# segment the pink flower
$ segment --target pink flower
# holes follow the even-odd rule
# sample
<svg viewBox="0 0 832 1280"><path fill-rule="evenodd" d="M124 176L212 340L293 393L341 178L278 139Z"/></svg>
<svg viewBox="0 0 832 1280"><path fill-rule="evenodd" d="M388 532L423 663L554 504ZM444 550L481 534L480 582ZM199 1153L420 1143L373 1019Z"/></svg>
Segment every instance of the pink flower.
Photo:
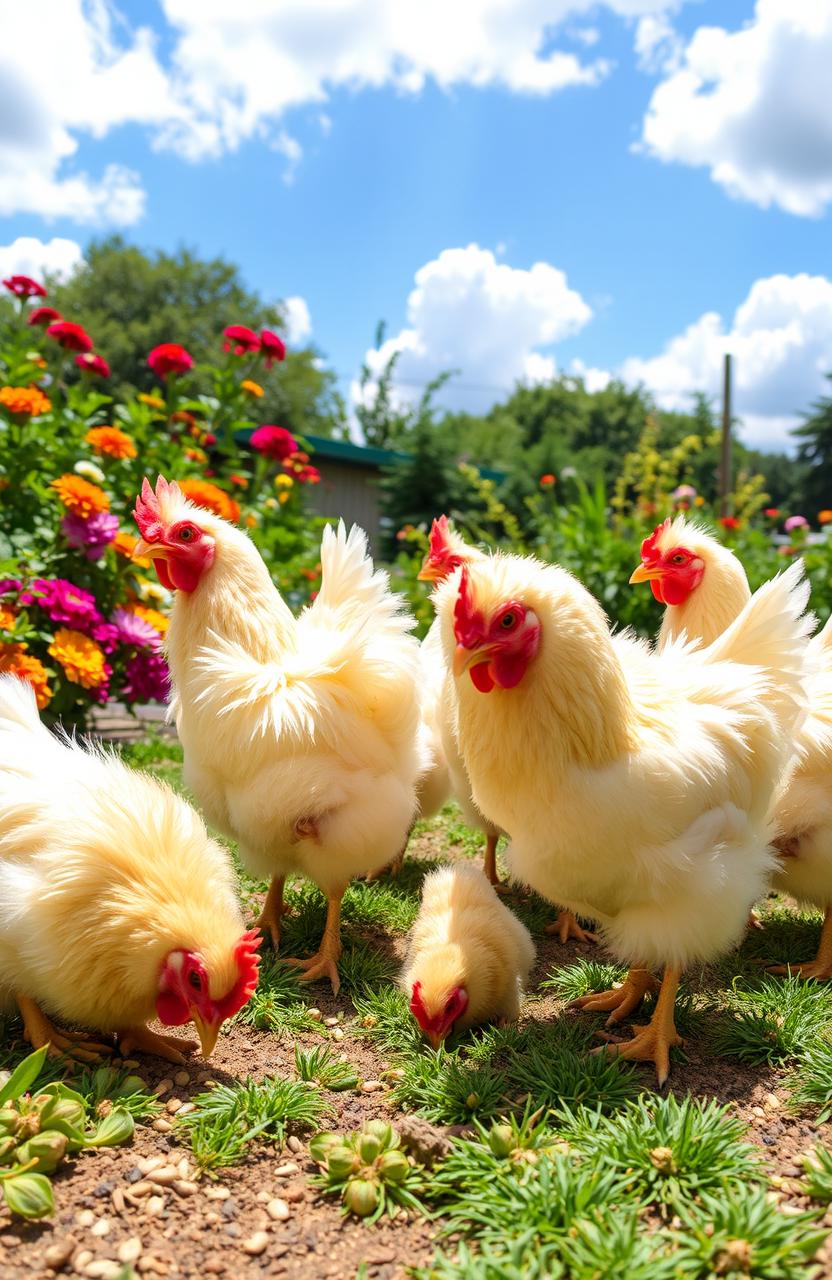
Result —
<svg viewBox="0 0 832 1280"><path fill-rule="evenodd" d="M61 530L68 544L77 549L83 550L87 560L94 561L100 559L106 548L114 539L118 531L119 525L118 517L108 512L98 512L86 518L69 513L61 520Z"/></svg>
<svg viewBox="0 0 832 1280"><path fill-rule="evenodd" d="M52 621L65 624L97 641L106 652L111 652L117 647L118 635L116 628L106 621L99 612L93 595L67 580L37 578L19 595L19 603L25 607L35 606L42 610Z"/></svg>
<svg viewBox="0 0 832 1280"><path fill-rule="evenodd" d="M111 621L118 631L120 639L122 643L140 648L149 648L156 649L161 647L162 639L160 633L149 623L137 615L120 608L114 611Z"/></svg>
<svg viewBox="0 0 832 1280"><path fill-rule="evenodd" d="M179 375L183 374L193 367L193 358L181 345L173 343L165 343L153 348L148 357L148 365L157 376L164 379L170 374Z"/></svg>
<svg viewBox="0 0 832 1280"><path fill-rule="evenodd" d="M50 324L46 330L47 336L51 337L66 349L82 353L92 352L93 346L93 341L80 324L62 320Z"/></svg>
<svg viewBox="0 0 832 1280"><path fill-rule="evenodd" d="M790 532L796 529L808 527L808 522L806 518L801 515L792 515L787 518L784 523L784 528L786 532Z"/></svg>
<svg viewBox="0 0 832 1280"><path fill-rule="evenodd" d="M2 280L3 286L17 297L24 300L34 296L41 297L47 297L47 291L43 286L27 275L16 274Z"/></svg>
<svg viewBox="0 0 832 1280"><path fill-rule="evenodd" d="M56 309L48 306L42 306L31 309L27 319L27 324L31 326L36 326L45 327L56 321L60 321L62 317Z"/></svg>
<svg viewBox="0 0 832 1280"><path fill-rule="evenodd" d="M223 349L226 353L232 350L237 357L249 353L259 352L261 345L261 341L257 334L247 327L240 325L230 325L224 331L225 340Z"/></svg>
<svg viewBox="0 0 832 1280"><path fill-rule="evenodd" d="M286 348L284 343L278 335L268 329L262 329L260 337L261 351L265 358L266 367L270 369L275 361L282 362L286 355Z"/></svg>
<svg viewBox="0 0 832 1280"><path fill-rule="evenodd" d="M76 356L75 363L81 371L90 375L106 378L110 376L110 367L108 363L104 358L97 354L89 353L84 353Z"/></svg>
<svg viewBox="0 0 832 1280"><path fill-rule="evenodd" d="M125 669L125 678L122 693L129 703L166 702L170 688L169 672L164 657L158 652L144 648L127 661Z"/></svg>
<svg viewBox="0 0 832 1280"><path fill-rule="evenodd" d="M321 478L319 470L313 466L307 465L300 468L297 473L298 479L300 483L316 484L320 482Z"/></svg>
<svg viewBox="0 0 832 1280"><path fill-rule="evenodd" d="M267 424L256 429L252 434L250 441L252 447L272 460L283 461L292 455L297 449L297 442L288 430L278 426Z"/></svg>

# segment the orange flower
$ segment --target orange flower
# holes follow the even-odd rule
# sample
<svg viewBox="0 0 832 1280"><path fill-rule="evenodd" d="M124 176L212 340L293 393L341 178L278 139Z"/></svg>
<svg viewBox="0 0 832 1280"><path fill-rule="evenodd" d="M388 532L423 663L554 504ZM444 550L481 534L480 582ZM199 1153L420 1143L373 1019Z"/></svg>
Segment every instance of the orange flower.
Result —
<svg viewBox="0 0 832 1280"><path fill-rule="evenodd" d="M158 396L146 393L139 393L137 397L139 401L148 407L159 409L164 409L164 401Z"/></svg>
<svg viewBox="0 0 832 1280"><path fill-rule="evenodd" d="M204 508L233 523L239 522L240 516L240 509L237 503L225 492L209 482L196 479L186 479L179 482L179 486L183 494L196 505Z"/></svg>
<svg viewBox="0 0 832 1280"><path fill-rule="evenodd" d="M0 403L13 414L32 417L41 415L51 411L52 405L48 398L36 387L17 387L7 386L0 389Z"/></svg>
<svg viewBox="0 0 832 1280"><path fill-rule="evenodd" d="M239 487L246 488L248 487L249 481L247 477L236 473L229 476L229 481L233 484Z"/></svg>
<svg viewBox="0 0 832 1280"><path fill-rule="evenodd" d="M552 488L556 482L556 478L552 473L547 473L540 476L540 486L543 488Z"/></svg>
<svg viewBox="0 0 832 1280"><path fill-rule="evenodd" d="M48 684L47 673L41 662L34 656L25 652L25 644L0 644L0 672L15 675L29 682L34 689L38 709L43 711L53 696Z"/></svg>
<svg viewBox="0 0 832 1280"><path fill-rule="evenodd" d="M832 522L832 510L824 509L818 513L818 520L819 524L824 525Z"/></svg>
<svg viewBox="0 0 832 1280"><path fill-rule="evenodd" d="M97 688L106 682L110 673L103 650L96 642L80 632L66 628L60 628L55 634L53 641L48 650L49 654L60 664L69 680L86 688Z"/></svg>
<svg viewBox="0 0 832 1280"><path fill-rule="evenodd" d="M97 486L90 483L78 475L66 474L51 483L51 487L55 490L60 500L69 511L85 520L95 513L109 510L109 500L106 494Z"/></svg>
<svg viewBox="0 0 832 1280"><path fill-rule="evenodd" d="M166 635L169 625L169 618L164 614L152 608L136 602L124 606L125 611L131 613L145 621L162 635Z"/></svg>
<svg viewBox="0 0 832 1280"><path fill-rule="evenodd" d="M14 609L11 605L0 602L0 630L12 630L16 617L16 613Z"/></svg>
<svg viewBox="0 0 832 1280"><path fill-rule="evenodd" d="M245 521L247 527L252 528L256 527L257 523L257 517L255 513L251 513L246 516Z"/></svg>
<svg viewBox="0 0 832 1280"><path fill-rule="evenodd" d="M196 448L189 448L184 450L184 454L185 458L191 461L202 463L208 462L207 455L202 449Z"/></svg>
<svg viewBox="0 0 832 1280"><path fill-rule="evenodd" d="M91 445L96 452L120 459L131 459L137 457L137 446L131 437L119 428L110 426L89 429L85 437L86 442Z"/></svg>
<svg viewBox="0 0 832 1280"><path fill-rule="evenodd" d="M127 532L119 531L114 538L112 545L117 553L127 559L132 559L134 551L138 543L138 539L133 535ZM151 568L151 560L147 557L140 557L133 562L139 567L146 568Z"/></svg>
<svg viewBox="0 0 832 1280"><path fill-rule="evenodd" d="M264 393L263 387L259 384L250 379L246 379L241 382L241 389L250 395L255 398L262 398Z"/></svg>

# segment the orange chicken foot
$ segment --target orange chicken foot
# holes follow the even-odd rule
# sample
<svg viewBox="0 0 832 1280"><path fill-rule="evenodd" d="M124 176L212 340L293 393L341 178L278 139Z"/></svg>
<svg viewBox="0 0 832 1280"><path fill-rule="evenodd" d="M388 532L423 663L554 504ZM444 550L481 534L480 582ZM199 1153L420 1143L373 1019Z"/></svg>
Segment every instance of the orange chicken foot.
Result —
<svg viewBox="0 0 832 1280"><path fill-rule="evenodd" d="M566 943L569 939L581 942L590 942L598 944L600 940L596 934L588 930L584 930L578 923L576 916L570 911L562 910L554 921L544 927L544 933L551 935L556 935L561 943Z"/></svg>
<svg viewBox="0 0 832 1280"><path fill-rule="evenodd" d="M327 918L323 936L318 952L308 959L286 958L285 962L304 970L300 980L304 982L311 982L323 977L328 977L331 982L333 994L337 995L340 989L340 980L337 964L341 954L340 927L341 903L344 890L342 889L336 893L327 895Z"/></svg>
<svg viewBox="0 0 832 1280"><path fill-rule="evenodd" d="M23 1022L23 1037L35 1050L48 1045L48 1056L53 1057L65 1056L80 1062L100 1062L103 1055L112 1054L112 1046L91 1040L86 1034L80 1032L58 1031L36 1003L28 997L17 995L16 1000Z"/></svg>
<svg viewBox="0 0 832 1280"><path fill-rule="evenodd" d="M608 1043L592 1052L597 1053L613 1053L626 1060L652 1062L656 1067L658 1086L663 1086L669 1074L671 1047L683 1044L682 1038L676 1030L674 1018L674 1004L680 977L680 969L666 967L659 994L651 1020L646 1026L633 1026L634 1038L625 1042L605 1033L601 1033Z"/></svg>
<svg viewBox="0 0 832 1280"><path fill-rule="evenodd" d="M283 893L285 881L285 877L273 877L271 881L261 913L256 923L263 932L268 931L274 950L278 950L280 938L280 924L282 915L286 912L283 902Z"/></svg>
<svg viewBox="0 0 832 1280"><path fill-rule="evenodd" d="M119 1049L123 1057L128 1057L136 1049L146 1052L180 1065L187 1063L186 1055L197 1049L198 1045L196 1041L184 1039L174 1036L155 1033L146 1026L138 1025L123 1030L117 1033Z"/></svg>
<svg viewBox="0 0 832 1280"><path fill-rule="evenodd" d="M824 981L832 980L832 908L827 908L825 915L817 954L814 960L790 965L769 966L768 971L775 974L797 973L803 978Z"/></svg>
<svg viewBox="0 0 832 1280"><path fill-rule="evenodd" d="M502 895L510 893L509 887L499 877L497 866L497 849L499 841L499 835L487 833L483 867L485 875L497 893Z"/></svg>
<svg viewBox="0 0 832 1280"><path fill-rule="evenodd" d="M571 1001L567 1007L594 1012L610 1012L605 1025L611 1026L627 1018L638 1006L646 994L659 992L660 985L647 969L635 967L630 969L623 983L603 992L590 994Z"/></svg>

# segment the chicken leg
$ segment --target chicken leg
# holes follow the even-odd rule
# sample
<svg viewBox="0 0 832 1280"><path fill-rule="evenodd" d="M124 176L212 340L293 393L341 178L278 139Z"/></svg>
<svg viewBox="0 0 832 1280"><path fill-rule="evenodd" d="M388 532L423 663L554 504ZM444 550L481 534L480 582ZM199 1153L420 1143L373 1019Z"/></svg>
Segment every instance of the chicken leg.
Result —
<svg viewBox="0 0 832 1280"><path fill-rule="evenodd" d="M592 1012L610 1012L605 1025L610 1026L622 1021L637 1008L646 994L659 992L660 985L647 969L639 967L631 967L623 983L603 992L592 993L569 1002L567 1008L585 1010Z"/></svg>
<svg viewBox="0 0 832 1280"><path fill-rule="evenodd" d="M832 979L832 907L827 907L825 915L817 954L815 960L788 965L769 966L768 971L774 974L782 974L795 973L804 978L825 981Z"/></svg>
<svg viewBox="0 0 832 1280"><path fill-rule="evenodd" d="M103 1055L112 1054L112 1046L93 1041L86 1035L80 1032L58 1031L36 1003L28 997L19 994L15 997L23 1022L23 1037L35 1050L48 1045L48 1055L52 1057L65 1056L81 1062L99 1062Z"/></svg>
<svg viewBox="0 0 832 1280"><path fill-rule="evenodd" d="M621 1041L602 1033L610 1042L592 1052L596 1053L607 1052L628 1060L652 1062L656 1068L658 1085L662 1086L668 1077L670 1048L683 1042L675 1027L674 1014L674 1005L681 972L678 968L666 967L655 1008L649 1023L645 1026L633 1027L634 1035L630 1041Z"/></svg>
<svg viewBox="0 0 832 1280"><path fill-rule="evenodd" d="M340 989L340 980L337 965L342 950L340 938L340 925L341 905L344 887L335 892L327 893L327 916L324 932L318 952L313 956L306 959L294 958L286 958L285 963L295 966L304 970L301 981L310 982L322 977L329 977L332 985L333 994L337 995Z"/></svg>
<svg viewBox="0 0 832 1280"><path fill-rule="evenodd" d="M146 1052L180 1065L186 1064L187 1060L186 1055L197 1049L198 1045L196 1041L155 1033L142 1024L124 1029L117 1033L119 1049L123 1057L127 1057L136 1049Z"/></svg>
<svg viewBox="0 0 832 1280"><path fill-rule="evenodd" d="M509 894L510 887L500 880L497 867L497 850L500 837L499 833L486 832L486 844L484 856L483 870L487 878L498 894Z"/></svg>
<svg viewBox="0 0 832 1280"><path fill-rule="evenodd" d="M285 911L283 900L285 877L274 876L271 881L261 913L257 921L257 927L264 931L268 930L274 949L278 950L280 938L280 926L281 918Z"/></svg>
<svg viewBox="0 0 832 1280"><path fill-rule="evenodd" d="M556 935L561 943L565 943L571 939L580 942L591 942L597 944L600 938L594 933L584 929L579 925L576 917L573 912L566 910L561 910L554 921L544 927L544 932L549 935Z"/></svg>

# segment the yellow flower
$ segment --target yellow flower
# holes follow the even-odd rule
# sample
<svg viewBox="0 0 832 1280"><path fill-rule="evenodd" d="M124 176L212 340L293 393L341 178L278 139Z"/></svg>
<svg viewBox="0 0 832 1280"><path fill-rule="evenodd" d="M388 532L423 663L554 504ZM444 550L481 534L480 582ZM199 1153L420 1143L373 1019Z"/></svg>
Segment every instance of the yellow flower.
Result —
<svg viewBox="0 0 832 1280"><path fill-rule="evenodd" d="M274 510L277 508L277 502L274 497L269 497L264 500L264 505L267 509Z"/></svg>
<svg viewBox="0 0 832 1280"><path fill-rule="evenodd" d="M141 579L136 582L141 600L151 600L162 603L166 602L169 598L169 594L165 588L159 582L145 579Z"/></svg>
<svg viewBox="0 0 832 1280"><path fill-rule="evenodd" d="M275 486L279 488L290 488L294 485L294 481L292 477L284 473L280 473L275 478Z"/></svg>
<svg viewBox="0 0 832 1280"><path fill-rule="evenodd" d="M249 513L245 518L245 523L248 528L252 528L256 527L257 523L257 516L253 513Z"/></svg>
<svg viewBox="0 0 832 1280"><path fill-rule="evenodd" d="M246 379L241 382L241 389L255 398L262 398L264 391L262 386L250 379Z"/></svg>
<svg viewBox="0 0 832 1280"><path fill-rule="evenodd" d="M282 505L289 501L290 495L288 491L284 491L279 494L278 498L278 502Z"/></svg>
<svg viewBox="0 0 832 1280"><path fill-rule="evenodd" d="M109 499L101 489L77 475L66 474L51 483L51 487L55 490L60 500L69 511L82 518L89 518L92 514L109 510Z"/></svg>
<svg viewBox="0 0 832 1280"><path fill-rule="evenodd" d="M125 610L144 620L151 626L155 628L161 635L165 635L169 625L169 620L168 616L150 607L136 603L125 606Z"/></svg>
<svg viewBox="0 0 832 1280"><path fill-rule="evenodd" d="M84 439L98 452L119 459L131 459L137 457L137 448L135 443L129 435L117 427L107 426L89 429Z"/></svg>
<svg viewBox="0 0 832 1280"><path fill-rule="evenodd" d="M55 634L53 641L48 650L49 654L61 665L68 680L85 688L97 688L106 682L110 673L106 663L104 652L96 642L79 632L66 628L60 628Z"/></svg>
<svg viewBox="0 0 832 1280"><path fill-rule="evenodd" d="M137 397L140 402L149 407L157 409L164 409L164 401L156 395L144 393L139 393Z"/></svg>
<svg viewBox="0 0 832 1280"><path fill-rule="evenodd" d="M702 495L697 495L694 500L694 505L698 507L702 507L705 503L705 499Z"/></svg>
<svg viewBox="0 0 832 1280"><path fill-rule="evenodd" d="M6 386L0 389L0 404L7 408L11 413L23 416L38 416L50 411L52 407L50 401L38 388L31 386L26 388Z"/></svg>
<svg viewBox="0 0 832 1280"><path fill-rule="evenodd" d="M29 682L34 690L38 709L43 710L53 696L48 684L47 673L41 662L35 656L25 652L25 644L0 644L0 672L12 674Z"/></svg>

